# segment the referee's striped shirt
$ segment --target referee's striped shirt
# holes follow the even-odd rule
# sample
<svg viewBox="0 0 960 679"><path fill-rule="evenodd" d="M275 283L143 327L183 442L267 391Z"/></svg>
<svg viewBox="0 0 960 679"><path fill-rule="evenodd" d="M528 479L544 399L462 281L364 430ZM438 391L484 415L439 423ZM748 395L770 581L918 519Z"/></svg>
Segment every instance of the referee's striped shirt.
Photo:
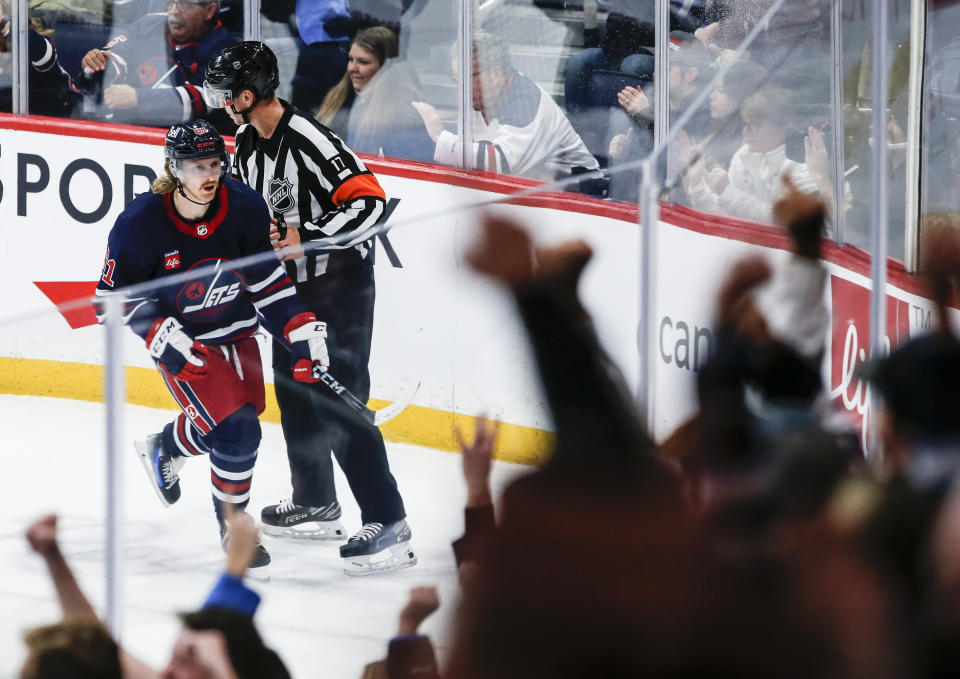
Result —
<svg viewBox="0 0 960 679"><path fill-rule="evenodd" d="M289 228L298 228L301 241L323 241L308 249L306 257L287 263L291 278L299 283L354 265L366 258L371 244L366 232L378 222L385 209L385 195L378 181L357 156L331 131L282 99L285 111L271 137L263 140L253 125L243 125L238 129L233 174L262 194L273 217L282 218ZM334 244L326 245L333 238Z"/></svg>

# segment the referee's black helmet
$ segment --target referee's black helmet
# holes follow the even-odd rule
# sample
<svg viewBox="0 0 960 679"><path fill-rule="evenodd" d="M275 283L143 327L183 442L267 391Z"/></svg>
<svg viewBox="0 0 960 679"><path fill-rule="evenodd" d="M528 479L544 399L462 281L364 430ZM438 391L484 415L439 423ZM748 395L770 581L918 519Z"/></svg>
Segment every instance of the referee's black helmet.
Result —
<svg viewBox="0 0 960 679"><path fill-rule="evenodd" d="M211 58L208 65L204 87L204 98L212 108L222 108L232 104L233 98L243 90L250 90L258 101L272 96L279 85L279 74L277 58L268 46L258 41L245 41L225 48Z"/></svg>

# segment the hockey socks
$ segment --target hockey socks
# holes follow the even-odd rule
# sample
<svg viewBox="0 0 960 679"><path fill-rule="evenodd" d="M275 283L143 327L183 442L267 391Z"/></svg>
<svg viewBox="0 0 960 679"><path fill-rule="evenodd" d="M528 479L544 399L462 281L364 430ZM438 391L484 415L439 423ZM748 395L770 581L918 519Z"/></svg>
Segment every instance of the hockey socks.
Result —
<svg viewBox="0 0 960 679"><path fill-rule="evenodd" d="M193 457L210 454L211 448L205 440L206 436L194 427L182 411L177 416L173 422L167 424L164 428L162 435L164 447L171 456Z"/></svg>
<svg viewBox="0 0 960 679"><path fill-rule="evenodd" d="M222 508L222 503L231 503L237 509L245 508L249 500L254 465L257 457L257 451L244 455L234 456L224 454L215 449L210 455L211 477L211 491L218 520L223 521Z"/></svg>

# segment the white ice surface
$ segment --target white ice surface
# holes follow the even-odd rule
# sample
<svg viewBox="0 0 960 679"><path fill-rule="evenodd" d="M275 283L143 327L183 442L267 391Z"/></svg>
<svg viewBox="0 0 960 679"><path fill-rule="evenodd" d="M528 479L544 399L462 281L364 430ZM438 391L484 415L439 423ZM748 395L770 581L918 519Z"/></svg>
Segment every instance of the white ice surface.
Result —
<svg viewBox="0 0 960 679"><path fill-rule="evenodd" d="M450 542L462 533L463 488L459 455L387 442L390 463L404 499L419 563L411 569L353 579L342 572L336 544L302 544L263 538L272 558L270 583L251 583L264 599L255 620L267 643L279 652L295 678L356 679L366 663L382 658L410 586L433 584L439 586L442 608L423 627L443 655L451 640L450 623L456 604L457 586ZM54 592L41 560L30 551L22 534L32 520L47 512L59 513L62 549L95 607L102 611L104 599L105 413L103 404L47 398L0 395L0 499L4 519L0 542L0 677L16 677L24 656L21 632L29 626L53 622L60 618ZM162 670L180 628L175 613L199 607L224 563L210 497L207 459L190 460L181 472L182 499L170 509L161 506L133 450L132 439L160 429L173 412L127 405L124 419L125 439L132 443L123 450L123 529L122 644L137 657ZM249 505L253 514L289 493L289 472L280 426L266 422ZM348 533L359 529L359 511L338 468L336 483ZM493 474L494 493L527 468L497 462Z"/></svg>

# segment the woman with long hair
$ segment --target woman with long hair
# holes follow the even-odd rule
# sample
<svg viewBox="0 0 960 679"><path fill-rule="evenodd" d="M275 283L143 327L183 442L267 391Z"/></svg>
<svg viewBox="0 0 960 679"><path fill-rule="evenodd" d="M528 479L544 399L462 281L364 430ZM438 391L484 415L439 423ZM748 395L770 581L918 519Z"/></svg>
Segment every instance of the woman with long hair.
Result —
<svg viewBox="0 0 960 679"><path fill-rule="evenodd" d="M329 91L315 116L316 120L329 128L342 138L346 140L348 129L349 113L356 96L379 70L387 60L398 56L398 37L392 30L381 26L375 26L359 31L352 42L349 53L347 69L340 81Z"/></svg>
<svg viewBox="0 0 960 679"><path fill-rule="evenodd" d="M353 150L363 153L429 162L433 160L433 143L425 129L421 118L411 104L424 99L423 90L416 73L405 60L397 59L398 43L396 34L386 27L373 27L359 31L351 46L347 70L340 82L327 95L315 118L343 139Z"/></svg>

